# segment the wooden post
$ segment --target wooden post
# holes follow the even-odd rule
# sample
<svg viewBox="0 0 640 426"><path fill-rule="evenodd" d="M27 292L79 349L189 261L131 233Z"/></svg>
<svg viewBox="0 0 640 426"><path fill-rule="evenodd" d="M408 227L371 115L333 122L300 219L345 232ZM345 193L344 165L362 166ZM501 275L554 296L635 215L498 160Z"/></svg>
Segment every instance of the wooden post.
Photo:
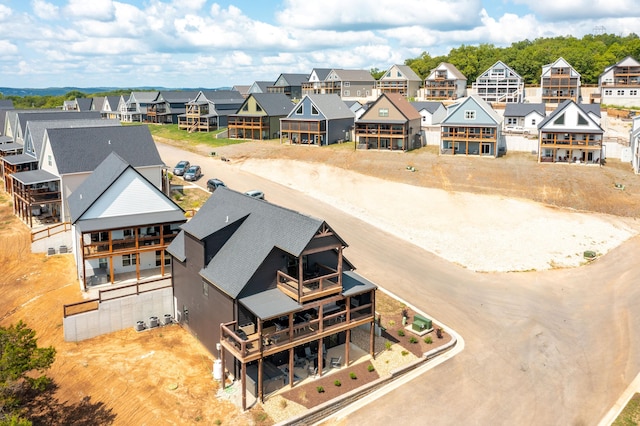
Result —
<svg viewBox="0 0 640 426"><path fill-rule="evenodd" d="M261 403L264 402L263 393L263 358L259 358L258 361L258 399Z"/></svg>
<svg viewBox="0 0 640 426"><path fill-rule="evenodd" d="M351 330L350 328L346 330L346 334L345 353L345 366L349 365L350 348L351 334Z"/></svg>
<svg viewBox="0 0 640 426"><path fill-rule="evenodd" d="M246 399L246 363L242 362L241 367L241 381L242 387L241 385L242 397L242 406L243 410L247 410Z"/></svg>
<svg viewBox="0 0 640 426"><path fill-rule="evenodd" d="M289 368L288 366L289 382L290 388L294 387L293 386L294 370L294 348L290 348L289 351Z"/></svg>
<svg viewBox="0 0 640 426"><path fill-rule="evenodd" d="M318 354L317 358L318 360L318 370L317 370L319 377L322 377L323 365L323 360L322 343L322 339L318 339Z"/></svg>

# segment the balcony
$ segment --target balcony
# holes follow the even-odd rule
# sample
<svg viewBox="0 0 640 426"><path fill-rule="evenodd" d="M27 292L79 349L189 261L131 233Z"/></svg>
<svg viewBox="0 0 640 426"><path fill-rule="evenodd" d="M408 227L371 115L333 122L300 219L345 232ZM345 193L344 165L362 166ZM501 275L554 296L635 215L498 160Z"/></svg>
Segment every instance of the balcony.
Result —
<svg viewBox="0 0 640 426"><path fill-rule="evenodd" d="M319 265L319 272L305 272L302 280L292 276L282 271L277 271L277 278L278 288L290 297L301 303L307 302L319 298L340 293L342 289L337 270L324 265ZM326 274L321 274L320 270L330 272Z"/></svg>

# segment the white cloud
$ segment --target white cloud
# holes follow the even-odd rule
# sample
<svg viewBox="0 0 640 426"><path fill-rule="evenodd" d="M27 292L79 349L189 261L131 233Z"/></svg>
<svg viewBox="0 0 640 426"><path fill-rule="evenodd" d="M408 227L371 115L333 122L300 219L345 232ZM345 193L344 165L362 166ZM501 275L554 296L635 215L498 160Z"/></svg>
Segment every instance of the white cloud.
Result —
<svg viewBox="0 0 640 426"><path fill-rule="evenodd" d="M33 12L38 18L46 20L50 20L57 19L59 15L58 13L59 9L58 6L43 0L33 0L31 3Z"/></svg>
<svg viewBox="0 0 640 426"><path fill-rule="evenodd" d="M400 4L392 2L373 2L369 0L324 0L319 10L317 3L306 0L286 0L284 9L276 14L278 21L283 25L305 28L347 28L351 27L388 28L398 26L423 25L431 27L465 27L472 26L478 22L482 4L481 0L406 0Z"/></svg>
<svg viewBox="0 0 640 426"><path fill-rule="evenodd" d="M14 44L7 40L0 40L0 52L2 52L3 60L4 60L8 59L6 57L8 56L17 54L19 51L18 47Z"/></svg>
<svg viewBox="0 0 640 426"><path fill-rule="evenodd" d="M640 17L640 11L636 0L575 0L569 1L547 0L513 0L517 4L524 4L534 12L545 20L555 20L559 19L563 20L572 21L588 19L600 19L610 17L620 17L622 18L631 16Z"/></svg>
<svg viewBox="0 0 640 426"><path fill-rule="evenodd" d="M85 0L69 0L69 2L65 9L65 12L70 15L76 17L98 20L99 21L108 21L113 19L115 11L115 7L112 0L93 0L89 1Z"/></svg>
<svg viewBox="0 0 640 426"><path fill-rule="evenodd" d="M0 22L6 21L11 17L13 13L12 9L2 4L0 4Z"/></svg>

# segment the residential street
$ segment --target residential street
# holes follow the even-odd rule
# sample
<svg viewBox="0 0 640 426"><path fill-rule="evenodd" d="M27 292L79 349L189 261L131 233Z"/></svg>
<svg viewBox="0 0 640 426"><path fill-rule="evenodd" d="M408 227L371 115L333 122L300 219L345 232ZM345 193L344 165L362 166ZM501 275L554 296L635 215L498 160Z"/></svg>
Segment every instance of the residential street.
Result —
<svg viewBox="0 0 640 426"><path fill-rule="evenodd" d="M202 166L205 176L196 183L204 188L209 177L221 178L230 188L239 190L260 189L265 192L267 200L326 220L349 245L344 256L357 266L358 272L421 309L460 334L466 342L464 351L409 383L352 413L338 423L380 425L399 423L406 425L497 424L540 425L597 424L640 370L640 348L633 325L640 324L640 290L637 285L640 273L634 254L640 250L640 237L635 237L588 266L542 272L508 273L474 273L443 260L409 243L314 199L284 186L238 170L217 158L197 158L196 154L157 143L162 158L170 168L179 160L185 159Z"/></svg>

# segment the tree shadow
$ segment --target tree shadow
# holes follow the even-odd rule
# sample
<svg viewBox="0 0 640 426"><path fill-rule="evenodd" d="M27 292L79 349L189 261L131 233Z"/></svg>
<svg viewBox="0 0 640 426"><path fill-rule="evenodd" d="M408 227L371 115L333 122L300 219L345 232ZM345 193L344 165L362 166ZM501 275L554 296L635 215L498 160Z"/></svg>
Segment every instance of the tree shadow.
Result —
<svg viewBox="0 0 640 426"><path fill-rule="evenodd" d="M107 408L104 403L100 402L91 403L91 396L86 396L79 402L74 404L70 404L66 401L62 402L55 398L55 393L58 387L55 383L51 383L44 391L29 390L23 397L24 404L22 406L24 417L28 418L34 426L57 425L69 425L80 426L87 425L109 425L114 423L116 417L111 408Z"/></svg>

